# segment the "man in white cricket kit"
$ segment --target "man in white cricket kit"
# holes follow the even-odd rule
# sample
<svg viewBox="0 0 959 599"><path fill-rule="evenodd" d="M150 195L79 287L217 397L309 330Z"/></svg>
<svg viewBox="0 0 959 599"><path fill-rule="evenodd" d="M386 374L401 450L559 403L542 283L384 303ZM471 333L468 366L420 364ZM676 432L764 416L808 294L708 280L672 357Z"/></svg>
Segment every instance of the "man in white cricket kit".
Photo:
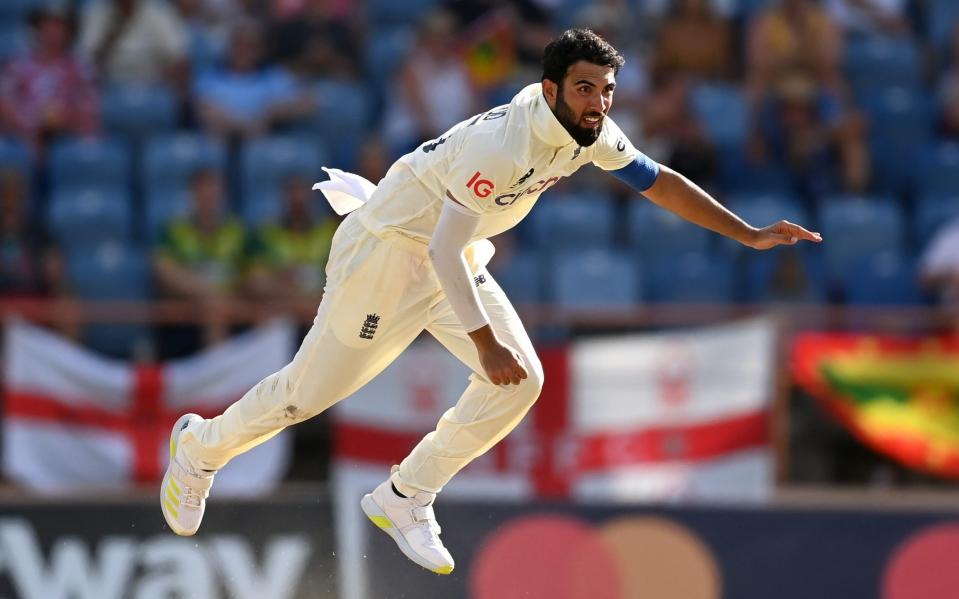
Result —
<svg viewBox="0 0 959 599"><path fill-rule="evenodd" d="M357 390L388 366L424 329L473 370L469 385L457 402L379 487L361 499L362 508L372 521L390 535L409 559L436 573L449 574L455 562L441 542L432 506L435 496L458 471L510 433L536 400L543 385L543 370L522 323L500 287L485 270L490 238L516 225L530 211L543 191L590 162L626 181L653 202L697 224L761 250L802 240L821 241L821 237L785 220L758 230L740 220L686 178L638 152L607 114L612 103L616 74L624 60L614 48L589 30L569 30L545 47L543 82L527 86L509 103L470 118L396 161L367 202L345 218L334 237L327 269L327 287L312 327L290 365L264 379L218 417L208 420L189 414L178 419L171 436L171 463L161 486L161 508L168 524L176 534L191 535L198 530L215 472L235 456L263 442L286 427L316 415Z"/></svg>

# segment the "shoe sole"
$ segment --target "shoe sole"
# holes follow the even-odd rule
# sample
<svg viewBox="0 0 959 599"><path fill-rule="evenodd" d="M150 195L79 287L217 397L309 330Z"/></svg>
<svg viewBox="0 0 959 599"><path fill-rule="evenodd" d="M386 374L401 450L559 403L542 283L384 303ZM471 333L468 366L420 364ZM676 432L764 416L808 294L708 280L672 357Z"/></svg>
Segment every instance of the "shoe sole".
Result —
<svg viewBox="0 0 959 599"><path fill-rule="evenodd" d="M453 571L454 566L435 566L427 562L415 552L388 516L375 502L370 494L366 494L361 501L361 507L368 518L372 523L391 537L405 556L418 565L436 574L447 575Z"/></svg>
<svg viewBox="0 0 959 599"><path fill-rule="evenodd" d="M169 465L160 485L160 498L161 510L168 526L174 533L180 536L192 536L196 533L198 529L192 531L179 527L175 515L168 511L175 508L168 507L166 492L168 487L170 475L170 469ZM193 414L187 414L180 417L175 423L172 429L169 443L170 453L170 462L172 464L176 451L179 434L182 430L183 422L197 415Z"/></svg>

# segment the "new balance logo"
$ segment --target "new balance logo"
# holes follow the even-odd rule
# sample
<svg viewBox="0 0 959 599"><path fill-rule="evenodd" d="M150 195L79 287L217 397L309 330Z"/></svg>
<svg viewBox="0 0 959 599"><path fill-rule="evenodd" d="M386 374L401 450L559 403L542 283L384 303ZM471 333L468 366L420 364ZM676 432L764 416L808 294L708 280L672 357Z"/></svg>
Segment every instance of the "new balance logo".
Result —
<svg viewBox="0 0 959 599"><path fill-rule="evenodd" d="M365 339L372 340L375 333L378 327L380 319L380 316L376 314L368 314L360 330L359 337Z"/></svg>
<svg viewBox="0 0 959 599"><path fill-rule="evenodd" d="M475 277L474 278L474 282L476 287L478 287L486 282L486 276L481 274Z"/></svg>
<svg viewBox="0 0 959 599"><path fill-rule="evenodd" d="M572 156L571 160L575 160L580 154L583 148L582 146L577 146L577 147Z"/></svg>

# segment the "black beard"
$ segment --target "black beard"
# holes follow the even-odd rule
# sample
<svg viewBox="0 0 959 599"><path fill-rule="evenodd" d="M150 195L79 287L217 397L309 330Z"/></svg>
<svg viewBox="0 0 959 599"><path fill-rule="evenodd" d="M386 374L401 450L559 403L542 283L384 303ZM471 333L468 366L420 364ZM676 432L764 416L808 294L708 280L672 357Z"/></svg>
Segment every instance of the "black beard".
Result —
<svg viewBox="0 0 959 599"><path fill-rule="evenodd" d="M577 118L570 107L565 101L563 95L561 86L557 92L556 106L554 113L561 124L579 146L587 147L596 142L602 131L602 120L596 128L579 127Z"/></svg>

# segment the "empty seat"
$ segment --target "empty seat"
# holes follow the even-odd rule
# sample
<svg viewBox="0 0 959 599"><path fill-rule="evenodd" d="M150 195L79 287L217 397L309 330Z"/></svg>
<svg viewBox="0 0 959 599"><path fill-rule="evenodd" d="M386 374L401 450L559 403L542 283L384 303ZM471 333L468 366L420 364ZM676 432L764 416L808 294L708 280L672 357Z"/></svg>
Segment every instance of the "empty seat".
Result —
<svg viewBox="0 0 959 599"><path fill-rule="evenodd" d="M77 138L58 142L53 147L49 160L51 185L58 188L86 186L101 186L117 188L126 188L130 183L131 163L129 149L125 144L119 141L105 138Z"/></svg>
<svg viewBox="0 0 959 599"><path fill-rule="evenodd" d="M927 146L923 152L918 164L916 186L922 194L936 193L946 195L959 193L959 142L944 142Z"/></svg>
<svg viewBox="0 0 959 599"><path fill-rule="evenodd" d="M927 146L932 136L933 120L931 101L927 93L919 89L903 87L889 87L873 91L863 103L870 119L869 140L874 162L873 169L877 186L881 189L896 193L908 190L914 175L916 158Z"/></svg>
<svg viewBox="0 0 959 599"><path fill-rule="evenodd" d="M622 253L598 250L564 253L557 258L552 280L552 288L555 304L565 308L627 308L636 304L640 298L640 283L639 270L635 262Z"/></svg>
<svg viewBox="0 0 959 599"><path fill-rule="evenodd" d="M627 215L628 245L637 252L640 259L644 261L650 260L661 254L675 254L693 251L706 251L709 245L710 232L687 221L669 211L649 202L637 201L629 204Z"/></svg>
<svg viewBox="0 0 959 599"><path fill-rule="evenodd" d="M548 252L562 251L576 249L606 248L611 249L613 245L615 225L615 207L611 198L601 197L589 197L578 195L565 195L553 196L547 195L538 201L530 216L530 230L535 247Z"/></svg>
<svg viewBox="0 0 959 599"><path fill-rule="evenodd" d="M295 137L271 137L248 142L241 151L241 162L244 206L257 201L262 195L275 194L287 177L300 176L311 184L318 179L324 157L317 143L306 139Z"/></svg>
<svg viewBox="0 0 959 599"><path fill-rule="evenodd" d="M856 261L844 279L845 283L845 298L848 303L871 305L914 305L922 303L923 299L918 284L918 275L915 263L909 256L892 250L884 250L863 257Z"/></svg>
<svg viewBox="0 0 959 599"><path fill-rule="evenodd" d="M956 218L959 218L959 192L953 195L931 194L919 196L913 225L913 238L916 245L921 248L926 246L941 226Z"/></svg>
<svg viewBox="0 0 959 599"><path fill-rule="evenodd" d="M314 89L317 105L312 125L327 149L332 166L344 169L353 168L363 141L366 136L366 129L370 116L370 102L366 89L357 84L335 81L323 81L315 85Z"/></svg>
<svg viewBox="0 0 959 599"><path fill-rule="evenodd" d="M31 164L31 157L28 148L20 141L14 138L8 137L0 137L0 169L10 169L18 171L24 174L28 174Z"/></svg>
<svg viewBox="0 0 959 599"><path fill-rule="evenodd" d="M853 40L846 46L845 68L854 88L859 92L859 98L865 100L870 90L892 86L903 86L918 89L922 84L923 67L919 48L910 36L891 37L873 36Z"/></svg>
<svg viewBox="0 0 959 599"><path fill-rule="evenodd" d="M174 128L177 118L177 108L175 96L172 90L164 86L116 85L105 90L102 99L101 113L104 124L108 131L134 138L170 131Z"/></svg>
<svg viewBox="0 0 959 599"><path fill-rule="evenodd" d="M698 122L712 142L718 146L726 146L741 147L745 141L749 126L749 118L747 104L742 89L736 86L708 84L695 86L691 98L691 106Z"/></svg>
<svg viewBox="0 0 959 599"><path fill-rule="evenodd" d="M742 272L743 295L747 302L804 303L820 303L828 301L828 290L823 272L821 248L797 245L781 247L759 252L744 252L740 257Z"/></svg>
<svg viewBox="0 0 959 599"><path fill-rule="evenodd" d="M129 198L125 190L93 187L67 187L55 190L52 194L48 214L48 228L55 241L66 250L71 251L79 247L97 245L105 241L114 241L125 242L131 239L132 218Z"/></svg>
<svg viewBox="0 0 959 599"><path fill-rule="evenodd" d="M191 209L191 204L188 190L183 189L154 188L147 191L144 209L144 220L143 224L148 244L153 245L158 241L164 229L171 221L188 216Z"/></svg>
<svg viewBox="0 0 959 599"><path fill-rule="evenodd" d="M826 198L819 211L820 230L825 241L822 247L827 275L834 284L841 285L842 280L853 269L853 264L865 256L884 250L902 251L905 243L905 231L903 214L899 206L890 201L871 198L837 198Z"/></svg>
<svg viewBox="0 0 959 599"><path fill-rule="evenodd" d="M650 301L660 303L727 303L733 301L736 287L732 265L728 257L704 252L687 252L676 255L661 254L655 257L647 270L646 285L647 296Z"/></svg>
<svg viewBox="0 0 959 599"><path fill-rule="evenodd" d="M537 252L522 252L513 256L503 268L493 273L497 282L506 293L513 305L538 304L544 300L544 268L542 259Z"/></svg>
<svg viewBox="0 0 959 599"><path fill-rule="evenodd" d="M176 133L151 138L146 142L144 158L143 186L147 189L152 187L172 189L186 188L193 173L200 168L211 168L223 173L225 158L223 146L218 142L201 134L183 133Z"/></svg>

